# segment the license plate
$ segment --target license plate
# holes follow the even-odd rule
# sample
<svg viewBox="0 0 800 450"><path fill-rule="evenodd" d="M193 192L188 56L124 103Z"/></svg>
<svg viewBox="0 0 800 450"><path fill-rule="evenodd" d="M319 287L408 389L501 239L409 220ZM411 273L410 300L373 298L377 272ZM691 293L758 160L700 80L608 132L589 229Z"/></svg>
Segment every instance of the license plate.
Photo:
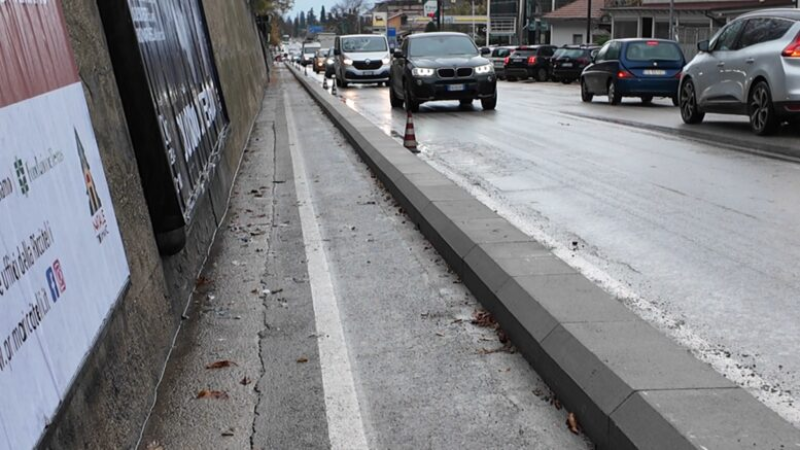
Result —
<svg viewBox="0 0 800 450"><path fill-rule="evenodd" d="M464 91L465 89L465 85L463 84L451 84L453 85L448 85L447 90L451 92Z"/></svg>
<svg viewBox="0 0 800 450"><path fill-rule="evenodd" d="M370 76L374 75L374 71L364 71L361 73L365 76Z"/></svg>
<svg viewBox="0 0 800 450"><path fill-rule="evenodd" d="M644 70L644 75L659 76L667 75L665 70L650 69Z"/></svg>
<svg viewBox="0 0 800 450"><path fill-rule="evenodd" d="M515 59L512 61L517 62L521 62L524 60L522 59Z"/></svg>
<svg viewBox="0 0 800 450"><path fill-rule="evenodd" d="M496 67L503 67L504 65L504 63L502 62L495 62L494 65Z"/></svg>
<svg viewBox="0 0 800 450"><path fill-rule="evenodd" d="M568 68L569 67L573 67L573 64L571 63L562 63L561 66L562 67Z"/></svg>

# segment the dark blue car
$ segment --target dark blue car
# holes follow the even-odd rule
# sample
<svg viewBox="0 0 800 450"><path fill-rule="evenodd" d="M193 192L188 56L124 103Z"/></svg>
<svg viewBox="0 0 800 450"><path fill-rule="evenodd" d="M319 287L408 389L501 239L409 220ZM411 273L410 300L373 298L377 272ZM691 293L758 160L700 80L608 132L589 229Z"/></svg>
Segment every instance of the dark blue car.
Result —
<svg viewBox="0 0 800 450"><path fill-rule="evenodd" d="M676 42L662 39L619 39L608 41L596 55L591 65L587 66L581 75L582 100L590 103L595 95L607 95L609 103L613 105L619 104L623 97L639 97L645 103L651 102L654 97L662 97L671 98L674 105L678 106L678 88L682 69L686 63L682 50Z"/></svg>

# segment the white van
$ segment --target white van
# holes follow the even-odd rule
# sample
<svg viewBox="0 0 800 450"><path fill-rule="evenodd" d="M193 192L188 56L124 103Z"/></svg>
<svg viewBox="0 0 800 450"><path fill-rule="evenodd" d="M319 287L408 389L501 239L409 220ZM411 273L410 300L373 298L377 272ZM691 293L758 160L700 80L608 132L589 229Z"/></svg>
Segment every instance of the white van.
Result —
<svg viewBox="0 0 800 450"><path fill-rule="evenodd" d="M334 69L338 87L346 87L350 83L375 83L389 85L391 62L388 43L386 37L382 35L346 35L336 37L334 48Z"/></svg>

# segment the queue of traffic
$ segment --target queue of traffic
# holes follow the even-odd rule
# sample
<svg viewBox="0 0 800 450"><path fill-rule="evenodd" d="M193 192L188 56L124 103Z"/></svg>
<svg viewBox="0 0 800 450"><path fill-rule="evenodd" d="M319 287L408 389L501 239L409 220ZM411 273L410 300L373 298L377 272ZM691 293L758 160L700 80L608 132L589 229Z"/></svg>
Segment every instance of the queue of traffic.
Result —
<svg viewBox="0 0 800 450"><path fill-rule="evenodd" d="M336 80L337 86L344 88L356 83L375 83L388 86L391 105L416 111L423 102L452 100L468 106L478 99L485 110L494 110L497 103L497 80L512 82L534 78L537 82L553 81L568 84L579 81L582 102L592 102L595 96L605 96L610 105L619 105L623 98L637 98L646 104L657 98L667 98L678 108L685 124L699 124L707 113L739 114L749 116L752 131L759 135L773 134L784 123L800 124L800 9L770 9L746 14L728 23L711 40L698 42L698 55L688 62L677 42L664 39L641 38L613 39L601 46L577 45L559 47L544 45L480 48L465 34L440 32L409 35L396 49L392 49L383 35L360 35L336 36L330 48L315 48L314 53L307 56L305 46L298 62L311 65L314 71Z"/></svg>

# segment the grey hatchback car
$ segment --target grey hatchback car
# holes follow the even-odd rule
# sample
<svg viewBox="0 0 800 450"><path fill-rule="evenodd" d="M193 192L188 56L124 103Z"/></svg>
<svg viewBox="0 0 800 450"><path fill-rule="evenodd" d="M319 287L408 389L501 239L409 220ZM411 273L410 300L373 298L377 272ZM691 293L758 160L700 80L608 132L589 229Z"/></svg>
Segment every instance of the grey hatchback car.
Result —
<svg viewBox="0 0 800 450"><path fill-rule="evenodd" d="M710 41L698 42L699 54L684 68L679 89L680 108L683 121L688 124L702 123L705 113L718 113L748 115L753 132L759 135L767 135L775 132L784 121L795 121L800 119L800 9L770 9L746 14L729 23Z"/></svg>

